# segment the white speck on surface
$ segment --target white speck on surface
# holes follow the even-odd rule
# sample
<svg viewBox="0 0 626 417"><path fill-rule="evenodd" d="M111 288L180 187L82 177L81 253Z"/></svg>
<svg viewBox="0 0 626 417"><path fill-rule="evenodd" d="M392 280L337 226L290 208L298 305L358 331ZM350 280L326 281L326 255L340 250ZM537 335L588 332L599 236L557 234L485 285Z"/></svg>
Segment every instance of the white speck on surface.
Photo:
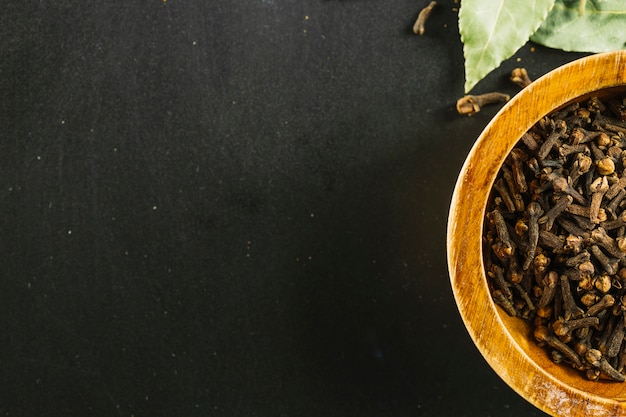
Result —
<svg viewBox="0 0 626 417"><path fill-rule="evenodd" d="M152 207L153 210L157 210L158 207L156 205Z"/></svg>

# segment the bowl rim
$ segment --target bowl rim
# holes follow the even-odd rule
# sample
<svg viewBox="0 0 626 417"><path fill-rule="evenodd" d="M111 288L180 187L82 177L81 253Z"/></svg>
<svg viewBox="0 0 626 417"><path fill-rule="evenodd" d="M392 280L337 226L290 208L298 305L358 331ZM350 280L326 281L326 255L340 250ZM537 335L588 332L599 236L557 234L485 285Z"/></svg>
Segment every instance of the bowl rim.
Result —
<svg viewBox="0 0 626 417"><path fill-rule="evenodd" d="M626 88L626 51L622 50L586 56L552 70L529 85L503 106L481 133L469 152L457 179L451 201L447 227L447 257L450 280L456 304L466 328L481 354L498 375L515 391L538 408L553 415L589 415L626 416L626 384L623 398L597 396L558 379L545 363L539 364L527 355L528 346L521 347L511 333L509 320L498 311L489 293L483 265L482 242L482 226L490 190L501 165L521 136L543 117L554 110L603 90Z"/></svg>

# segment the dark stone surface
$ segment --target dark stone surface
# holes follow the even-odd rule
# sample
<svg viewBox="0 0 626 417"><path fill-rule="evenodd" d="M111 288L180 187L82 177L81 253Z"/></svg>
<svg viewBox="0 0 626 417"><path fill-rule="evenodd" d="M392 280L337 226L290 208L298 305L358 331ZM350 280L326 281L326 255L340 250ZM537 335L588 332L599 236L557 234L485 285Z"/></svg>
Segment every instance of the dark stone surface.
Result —
<svg viewBox="0 0 626 417"><path fill-rule="evenodd" d="M0 301L2 377L0 408L1 416L496 416L543 415L503 383L475 349L459 317L450 287L446 263L445 236L448 208L455 181L470 146L499 107L487 108L470 119L457 115L453 105L463 93L463 58L453 1L442 2L429 19L424 37L410 32L421 5L409 0L391 3L367 0L243 0L106 2L60 1L8 1L0 15L0 232ZM580 56L528 45L476 87L475 92L518 90L507 80L511 68L525 66L533 78Z"/></svg>

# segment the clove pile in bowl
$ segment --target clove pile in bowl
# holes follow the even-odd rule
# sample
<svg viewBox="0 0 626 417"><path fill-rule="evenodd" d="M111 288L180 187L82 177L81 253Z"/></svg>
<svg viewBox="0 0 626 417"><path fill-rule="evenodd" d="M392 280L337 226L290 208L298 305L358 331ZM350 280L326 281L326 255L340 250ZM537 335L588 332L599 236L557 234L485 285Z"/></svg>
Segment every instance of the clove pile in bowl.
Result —
<svg viewBox="0 0 626 417"><path fill-rule="evenodd" d="M524 134L502 165L492 188L483 229L484 261L492 299L510 315L529 321L535 341L543 346L554 362L570 366L592 380L604 379L623 382L626 378L626 99L621 96L593 96L560 109L543 118Z"/></svg>

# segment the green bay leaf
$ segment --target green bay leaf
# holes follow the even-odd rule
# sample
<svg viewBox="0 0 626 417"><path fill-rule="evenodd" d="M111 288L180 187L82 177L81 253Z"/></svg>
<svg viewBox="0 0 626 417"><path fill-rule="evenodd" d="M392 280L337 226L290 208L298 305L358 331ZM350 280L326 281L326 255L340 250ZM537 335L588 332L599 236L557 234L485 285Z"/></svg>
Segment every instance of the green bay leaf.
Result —
<svg viewBox="0 0 626 417"><path fill-rule="evenodd" d="M528 41L531 35L536 31L547 16L554 4L554 0L462 0L459 15L459 28L463 45L465 61L465 93L469 92L476 84L490 72L511 56Z"/></svg>
<svg viewBox="0 0 626 417"><path fill-rule="evenodd" d="M532 41L552 48L568 51L587 52L603 52L626 48L626 0L556 0L555 5L545 21L531 38Z"/></svg>

